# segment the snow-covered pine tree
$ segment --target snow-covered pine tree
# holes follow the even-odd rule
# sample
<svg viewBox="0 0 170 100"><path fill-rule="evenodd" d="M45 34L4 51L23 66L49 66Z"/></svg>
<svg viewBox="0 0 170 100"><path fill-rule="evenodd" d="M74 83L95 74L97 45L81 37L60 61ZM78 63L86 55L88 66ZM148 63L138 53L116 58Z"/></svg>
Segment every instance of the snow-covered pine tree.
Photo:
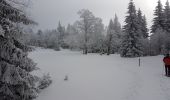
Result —
<svg viewBox="0 0 170 100"><path fill-rule="evenodd" d="M158 4L155 9L154 14L155 18L154 16L153 23L153 25L151 27L151 33L155 33L157 29L164 29L164 18L162 5L160 0L158 2Z"/></svg>
<svg viewBox="0 0 170 100"><path fill-rule="evenodd" d="M113 24L113 28L115 32L113 36L113 37L112 41L113 39L112 44L114 51L114 52L118 52L119 49L121 44L121 40L122 32L121 25L116 14L115 15L115 16Z"/></svg>
<svg viewBox="0 0 170 100"><path fill-rule="evenodd" d="M112 41L114 33L115 33L114 26L112 19L111 19L108 26L107 33L107 37L106 35L107 41L106 39L107 51L107 55L111 55L110 54L112 50Z"/></svg>
<svg viewBox="0 0 170 100"><path fill-rule="evenodd" d="M148 49L149 45L149 41L148 36L149 36L146 20L145 15L142 15L142 11L139 9L137 13L138 25L138 33L140 38L140 42L141 42L143 50L142 49L144 56L145 54L145 56L149 54Z"/></svg>
<svg viewBox="0 0 170 100"><path fill-rule="evenodd" d="M127 11L128 15L126 17L125 22L125 26L124 24L123 31L124 31L123 36L120 52L122 57L135 57L142 56L143 54L142 50L142 46L139 40L140 38L140 36L138 32L139 25L138 24L136 11L135 6L133 0L131 0L128 7L128 13Z"/></svg>
<svg viewBox="0 0 170 100"><path fill-rule="evenodd" d="M142 13L140 9L137 11L137 16L138 26L139 24L138 28L138 32L141 38L142 36L143 38L142 28L142 24L143 22Z"/></svg>
<svg viewBox="0 0 170 100"><path fill-rule="evenodd" d="M166 1L165 7L163 11L164 17L164 28L169 34L170 32L170 8L169 1L167 0L167 3Z"/></svg>
<svg viewBox="0 0 170 100"><path fill-rule="evenodd" d="M142 18L143 19L142 28L143 38L145 38L145 39L149 37L149 31L148 33L149 29L147 27L147 23L145 15L143 15Z"/></svg>
<svg viewBox="0 0 170 100"><path fill-rule="evenodd" d="M163 10L164 18L164 29L166 33L165 36L166 38L163 39L164 41L163 47L165 47L161 49L165 49L163 50L167 52L166 53L170 52L170 8L169 1L167 0L167 1Z"/></svg>
<svg viewBox="0 0 170 100"><path fill-rule="evenodd" d="M115 13L115 17L113 23L113 28L115 32L115 33L119 39L121 36L121 25L116 14Z"/></svg>
<svg viewBox="0 0 170 100"><path fill-rule="evenodd" d="M30 100L37 97L37 91L35 85L35 83L37 79L37 77L30 74L33 70L38 69L35 67L36 65L32 60L27 57L27 52L26 54L27 48L27 47L22 44L10 35L10 30L13 26L14 24L18 22L22 22L24 24L33 24L34 22L26 17L26 16L23 11L20 10L14 7L13 7L12 3L15 3L10 0L0 0L0 25L2 28L4 32L4 33L0 35L0 99L3 100Z"/></svg>
<svg viewBox="0 0 170 100"><path fill-rule="evenodd" d="M62 48L65 48L64 40L65 34L65 27L62 26L60 22L59 21L57 29L59 33L59 43Z"/></svg>
<svg viewBox="0 0 170 100"><path fill-rule="evenodd" d="M146 18L146 17L142 15L142 11L139 9L137 13L138 19L138 24L139 26L138 31L140 35L140 37L145 39L148 38L149 35L147 27Z"/></svg>
<svg viewBox="0 0 170 100"><path fill-rule="evenodd" d="M169 19L170 13L170 8L168 0L165 5L165 7L163 10L160 0L158 1L158 5L156 7L155 14L154 12L155 17L153 21L154 21L154 22L152 26L152 30L151 32L155 34L151 35L151 45L154 45L154 47L151 47L155 49L151 50L155 52L152 54L157 55L162 53L162 51L168 51L170 50L169 47L170 43L169 39L170 35L167 33L170 33L170 17Z"/></svg>

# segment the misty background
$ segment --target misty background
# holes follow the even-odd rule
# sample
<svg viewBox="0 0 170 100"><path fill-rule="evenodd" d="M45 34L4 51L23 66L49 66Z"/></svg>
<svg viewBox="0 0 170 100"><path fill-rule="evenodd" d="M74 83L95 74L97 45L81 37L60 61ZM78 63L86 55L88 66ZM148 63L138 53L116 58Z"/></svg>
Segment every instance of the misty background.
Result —
<svg viewBox="0 0 170 100"><path fill-rule="evenodd" d="M56 29L57 26L59 21L61 21L61 24L66 25L69 23L72 24L76 20L79 18L77 14L77 12L81 9L88 9L93 12L94 15L98 17L102 18L104 24L107 25L108 25L110 18L114 18L114 16L116 13L118 17L121 24L124 25L125 15L126 17L127 8L129 1L130 0L33 0L35 1L31 1L33 5L30 7L30 11L29 12L31 16L35 20L40 24L35 28L38 29L44 30L47 29ZM134 0L135 5L137 10L140 8L146 16L149 30L152 23L153 16L153 12L157 3L157 0ZM166 1L167 0L161 0L162 4L164 5Z"/></svg>

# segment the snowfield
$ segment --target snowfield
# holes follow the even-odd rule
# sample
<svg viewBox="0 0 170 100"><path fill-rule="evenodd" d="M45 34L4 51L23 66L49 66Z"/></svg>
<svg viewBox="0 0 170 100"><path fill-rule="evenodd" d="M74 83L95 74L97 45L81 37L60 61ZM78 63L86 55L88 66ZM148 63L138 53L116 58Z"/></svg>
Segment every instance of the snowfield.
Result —
<svg viewBox="0 0 170 100"><path fill-rule="evenodd" d="M57 51L52 50L48 49L37 49L28 55L38 64L37 66L42 69L35 73L41 75L49 72L52 77L53 82L50 86L40 93L39 97L35 100L170 100L170 78L164 76L164 69L162 60L163 56L149 57L141 57L141 67L138 66L138 58L122 58L118 55L111 55L111 56L95 54L82 55L80 52L75 52L67 50ZM64 81L65 75L68 75L68 81Z"/></svg>

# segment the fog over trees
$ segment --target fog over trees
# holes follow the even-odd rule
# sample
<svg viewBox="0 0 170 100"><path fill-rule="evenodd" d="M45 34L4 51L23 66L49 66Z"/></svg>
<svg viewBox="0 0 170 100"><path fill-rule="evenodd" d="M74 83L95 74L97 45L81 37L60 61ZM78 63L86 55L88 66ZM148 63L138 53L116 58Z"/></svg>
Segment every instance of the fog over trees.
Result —
<svg viewBox="0 0 170 100"><path fill-rule="evenodd" d="M68 24L67 26L63 26L60 20L58 26L53 30L47 30L43 31L39 30L38 32L28 36L31 39L27 41L27 44L48 48L52 48L56 50L60 50L61 48L65 49L78 50L83 51L83 54L92 53L98 53L102 54L106 53L108 55L116 53L120 53L122 57L134 57L152 55L164 54L169 52L169 39L169 24L170 22L168 17L170 12L169 2L167 1L164 8L159 0L155 9L153 23L150 30L147 26L146 17L143 13L140 8L136 9L134 2L131 0L128 7L127 12L125 19L125 25L121 25L118 18L115 13L114 19L110 19L109 23L106 27L103 23L101 18L95 16L91 11L87 9L83 9L77 12L77 15L79 15L79 19L72 24Z"/></svg>

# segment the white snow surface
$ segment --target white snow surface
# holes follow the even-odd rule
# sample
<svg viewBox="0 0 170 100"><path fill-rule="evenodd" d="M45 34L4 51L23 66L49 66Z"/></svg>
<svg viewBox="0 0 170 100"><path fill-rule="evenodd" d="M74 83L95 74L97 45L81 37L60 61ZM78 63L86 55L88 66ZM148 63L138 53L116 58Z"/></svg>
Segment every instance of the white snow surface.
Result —
<svg viewBox="0 0 170 100"><path fill-rule="evenodd" d="M122 58L118 55L113 55L109 56L105 55L93 54L83 55L82 53L78 52L69 51L69 50L56 51L48 49L37 49L29 54L29 57L33 59L38 65L37 65L41 70L35 72L36 74L41 75L49 72L52 78L53 82L50 86L41 92L39 96L36 100L170 100L170 78L164 76L164 69L162 60L163 56L147 57L141 57L141 65L139 68L138 61L139 58ZM66 75L68 76L68 81L63 81Z"/></svg>

